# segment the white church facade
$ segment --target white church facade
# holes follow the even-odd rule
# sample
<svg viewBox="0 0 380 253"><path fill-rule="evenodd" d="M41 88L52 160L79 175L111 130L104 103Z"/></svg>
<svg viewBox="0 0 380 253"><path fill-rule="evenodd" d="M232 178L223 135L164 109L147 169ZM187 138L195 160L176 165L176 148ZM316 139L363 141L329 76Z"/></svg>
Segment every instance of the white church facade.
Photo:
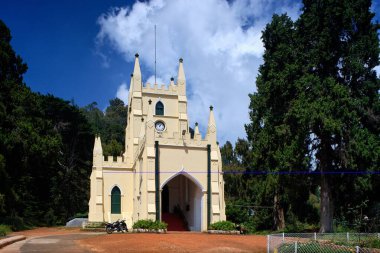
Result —
<svg viewBox="0 0 380 253"><path fill-rule="evenodd" d="M93 153L93 166L90 178L91 184L89 206L89 222L113 221L119 219L125 219L129 228L138 220L144 219L161 220L168 222L170 227L170 215L180 212L182 217L186 222L187 229L194 231L206 231L209 224L226 219L224 195L224 183L220 150L217 141L217 130L212 107L210 107L209 118L206 135L202 137L196 122L194 132L190 133L186 91L186 82L182 59L180 59L176 85L173 78L168 86L143 85L138 55L136 54L133 74L131 76L128 105L129 111L125 135L125 151L122 157L103 157L101 138L96 136Z"/></svg>

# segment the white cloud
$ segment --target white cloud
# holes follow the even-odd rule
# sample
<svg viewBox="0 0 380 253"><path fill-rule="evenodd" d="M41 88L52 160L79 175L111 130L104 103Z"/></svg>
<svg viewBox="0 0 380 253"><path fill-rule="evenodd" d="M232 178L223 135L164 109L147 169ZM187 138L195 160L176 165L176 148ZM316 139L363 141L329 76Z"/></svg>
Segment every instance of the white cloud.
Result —
<svg viewBox="0 0 380 253"><path fill-rule="evenodd" d="M128 103L128 92L129 92L127 88L127 84L126 83L122 83L118 88L116 95L116 97L120 99L126 104Z"/></svg>
<svg viewBox="0 0 380 253"><path fill-rule="evenodd" d="M260 38L262 31L275 12L280 13L287 12L293 19L299 15L300 3L292 1L260 0L244 0L231 2L216 0L171 1L167 0L153 0L149 2L137 2L131 7L115 8L101 16L98 21L100 26L98 40L102 43L107 41L128 61L132 61L136 52L140 53L140 62L143 68L150 73L144 79L149 76L150 83L154 69L154 25L157 24L157 74L159 81L168 84L171 76L176 77L178 60L181 56L184 60L184 65L188 87L188 110L191 125L198 121L204 130L207 124L209 111L208 107L213 104L218 131L218 139L223 143L227 140L234 142L239 137L245 137L244 124L249 122L248 108L249 104L248 94L256 90L255 84L258 68L262 62L263 46Z"/></svg>
<svg viewBox="0 0 380 253"><path fill-rule="evenodd" d="M163 85L163 84L167 85L167 84L162 78L158 77L156 77L156 81L154 75L153 75L151 76L147 79L146 83L150 84L151 86L155 83L157 83L159 85Z"/></svg>
<svg viewBox="0 0 380 253"><path fill-rule="evenodd" d="M376 72L378 77L380 78L380 66L376 66L374 69Z"/></svg>

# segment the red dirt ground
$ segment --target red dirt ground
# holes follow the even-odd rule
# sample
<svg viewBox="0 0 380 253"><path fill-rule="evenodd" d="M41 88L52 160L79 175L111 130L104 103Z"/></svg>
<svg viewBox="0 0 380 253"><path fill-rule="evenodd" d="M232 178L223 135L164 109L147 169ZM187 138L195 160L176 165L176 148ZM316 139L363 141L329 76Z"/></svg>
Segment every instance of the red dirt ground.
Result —
<svg viewBox="0 0 380 253"><path fill-rule="evenodd" d="M147 234L143 233L137 234L119 234L103 235L84 239L76 241L82 246L85 247L94 252L137 252L164 253L191 252L214 253L250 252L253 253L266 252L266 236L257 236L251 235L247 236L237 235L218 235L202 233L178 232L170 232L166 234Z"/></svg>
<svg viewBox="0 0 380 253"><path fill-rule="evenodd" d="M92 252L130 252L135 253L139 252L148 253L187 253L191 252L210 253L249 253L262 253L266 252L266 237L253 235L219 235L202 233L182 232L169 232L165 234L133 233L119 234L104 234L79 240L75 240L79 247L84 248ZM34 237L41 237L46 236L84 233L79 228L39 228L12 233L14 235L21 234L29 238Z"/></svg>

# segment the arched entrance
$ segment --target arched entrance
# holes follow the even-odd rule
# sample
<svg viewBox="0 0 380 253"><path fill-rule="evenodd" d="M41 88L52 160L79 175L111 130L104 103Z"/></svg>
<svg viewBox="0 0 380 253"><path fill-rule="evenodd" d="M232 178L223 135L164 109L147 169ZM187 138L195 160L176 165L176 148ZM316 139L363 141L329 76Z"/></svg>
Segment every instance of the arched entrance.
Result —
<svg viewBox="0 0 380 253"><path fill-rule="evenodd" d="M183 231L187 230L196 231L201 231L201 208L202 192L200 187L192 181L188 175L179 174L168 181L162 189L161 196L161 202L162 220L168 224L168 231Z"/></svg>

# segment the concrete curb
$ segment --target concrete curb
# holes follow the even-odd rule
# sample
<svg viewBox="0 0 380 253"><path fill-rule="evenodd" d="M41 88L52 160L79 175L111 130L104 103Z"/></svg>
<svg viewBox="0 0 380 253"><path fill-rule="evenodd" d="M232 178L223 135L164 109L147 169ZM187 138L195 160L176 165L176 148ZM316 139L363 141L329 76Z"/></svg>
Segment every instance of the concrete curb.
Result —
<svg viewBox="0 0 380 253"><path fill-rule="evenodd" d="M0 241L0 249L6 246L16 242L18 241L25 240L26 238L26 237L22 235L17 235L19 236L13 236L8 238L2 239Z"/></svg>

